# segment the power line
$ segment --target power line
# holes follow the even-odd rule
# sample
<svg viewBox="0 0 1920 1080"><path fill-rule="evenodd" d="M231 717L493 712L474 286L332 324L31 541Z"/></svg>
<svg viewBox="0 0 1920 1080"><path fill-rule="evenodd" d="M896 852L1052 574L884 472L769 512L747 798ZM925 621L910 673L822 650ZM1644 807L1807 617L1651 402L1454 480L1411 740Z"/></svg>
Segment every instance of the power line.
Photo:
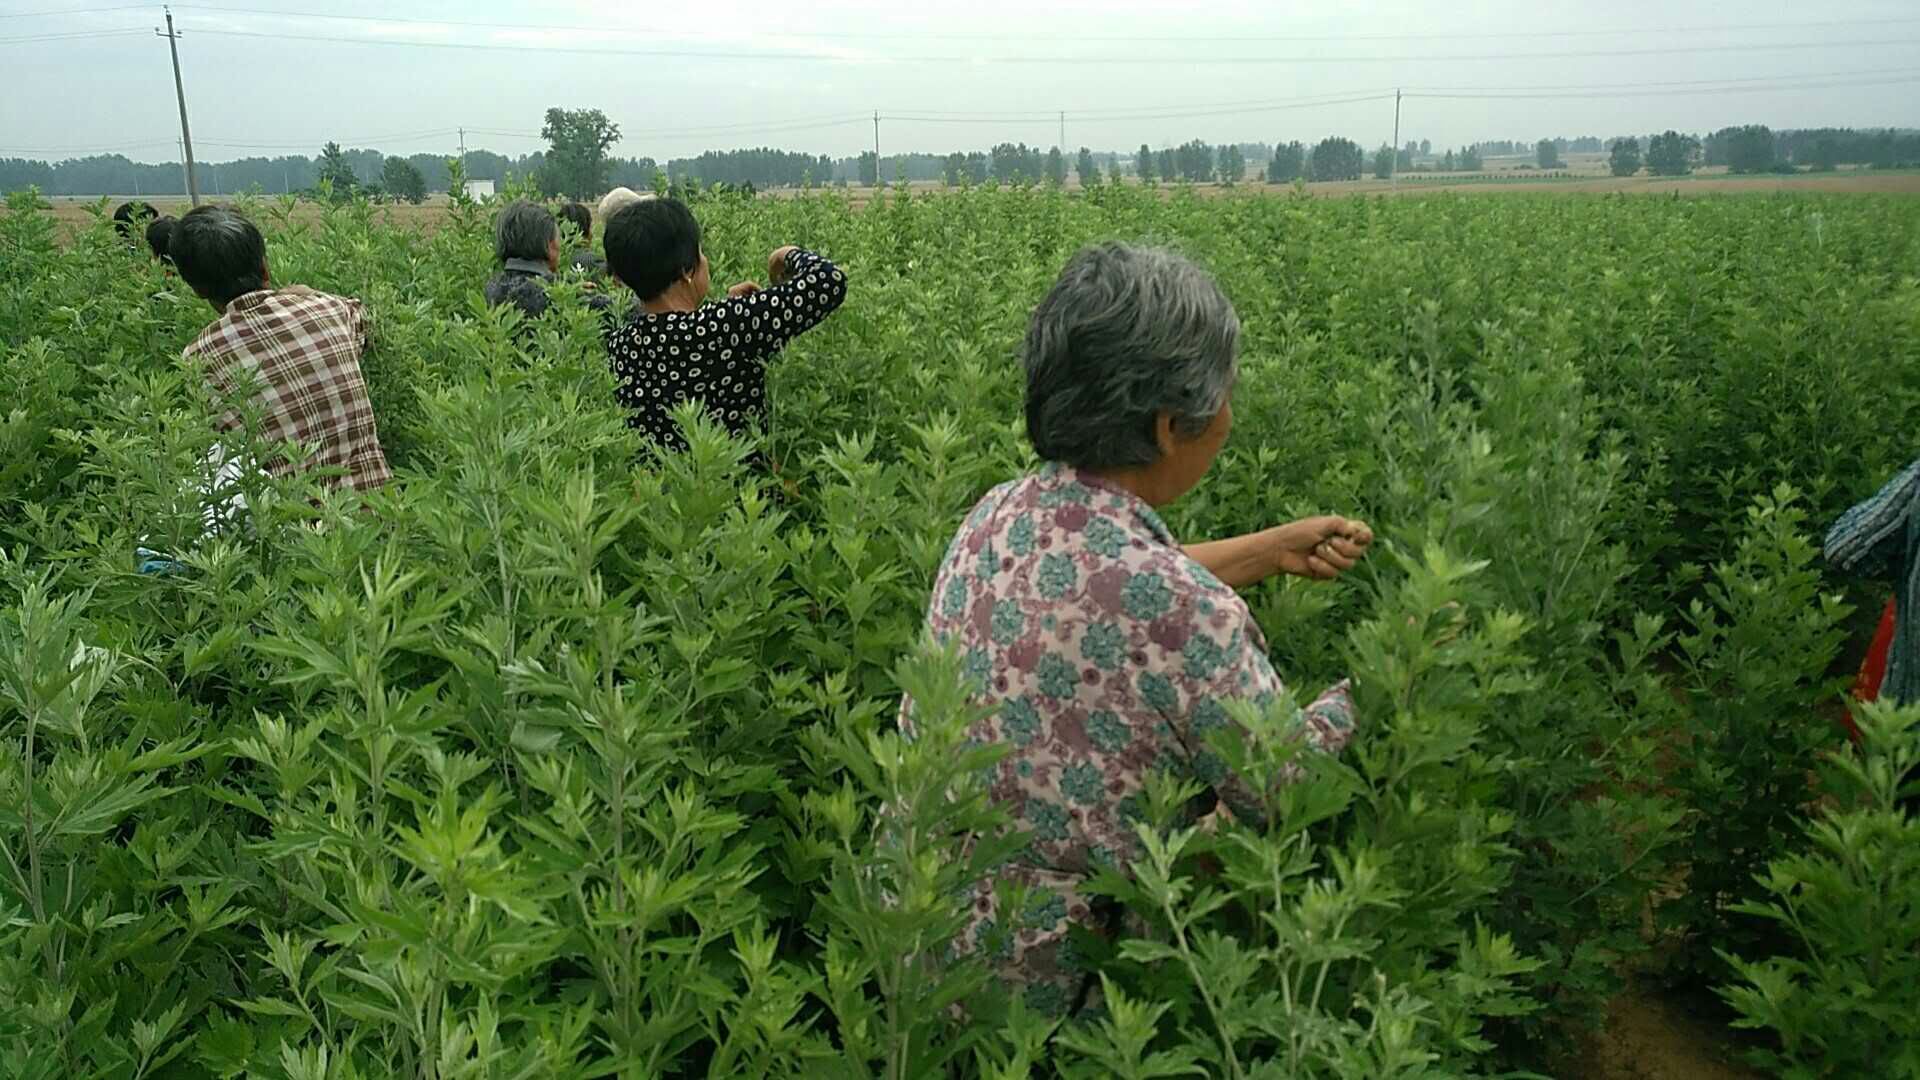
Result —
<svg viewBox="0 0 1920 1080"><path fill-rule="evenodd" d="M1787 80L1843 78L1884 75L1904 75L1913 73L1915 69L1909 65L1904 67L1859 69L1846 71L1791 74L1776 74L1763 76L1671 81L1637 81L1631 85L1638 88L1661 87L1685 87L1709 85L1772 82ZM1582 90L1602 90L1618 87L1622 84L1549 84L1520 86L1489 86L1411 87L1408 92L1461 93L1480 92Z"/></svg>
<svg viewBox="0 0 1920 1080"><path fill-rule="evenodd" d="M106 38L139 35L145 36L148 28L126 28L124 29L67 32L0 38L0 45L72 40Z"/></svg>
<svg viewBox="0 0 1920 1080"><path fill-rule="evenodd" d="M326 142L363 144L377 141L425 138L456 133L456 126L414 131L362 136L338 137L319 141ZM201 140L207 145L246 149L295 149L313 147L314 141L275 141Z"/></svg>
<svg viewBox="0 0 1920 1080"><path fill-rule="evenodd" d="M0 154L35 155L59 155L104 153L163 145L171 146L176 144L176 139L170 138L132 142L120 142L86 147L44 148L0 147Z"/></svg>
<svg viewBox="0 0 1920 1080"><path fill-rule="evenodd" d="M1920 74L1903 77L1758 86L1745 86L1695 89L1635 89L1588 93L1573 92L1519 93L1407 93L1408 98L1454 100L1586 100L1644 96L1676 97L1699 96L1715 96L1731 94L1895 85L1920 82Z"/></svg>
<svg viewBox="0 0 1920 1080"><path fill-rule="evenodd" d="M450 50L648 57L687 60L739 60L838 63L1040 65L1127 64L1268 66L1282 64L1333 64L1455 62L1509 62L1517 60L1623 57L1920 45L1920 39L1864 39L1818 42L1751 43L1732 45L1692 45L1639 49L1591 50L1528 53L1349 56L1314 54L1283 56L992 56L934 55L853 57L830 53L797 53L754 51L691 51L667 49L616 49L550 45L526 45L468 42L430 42L213 29L200 27L200 34L246 38Z"/></svg>
<svg viewBox="0 0 1920 1080"><path fill-rule="evenodd" d="M1305 42L1424 40L1500 40L1601 37L1658 34L1681 34L1767 30L1791 31L1920 23L1920 17L1889 17L1885 18L1782 23L1753 23L1698 26L1542 31L1506 31L1473 33L1279 34L1170 35L1073 35L1079 41L1150 43L1182 42L1209 43L1261 41L1272 42L1298 41ZM183 9L231 14L340 21L521 31L574 31L601 34L698 37L716 36L661 27L629 27L570 24L535 24L275 10L206 4L182 4ZM993 33L829 31L781 30L781 37L829 40L1029 40L1032 32Z"/></svg>
<svg viewBox="0 0 1920 1080"><path fill-rule="evenodd" d="M150 11L155 4L145 4L81 9L74 9L55 11L0 13L0 18L23 18L89 15L137 10Z"/></svg>
<svg viewBox="0 0 1920 1080"><path fill-rule="evenodd" d="M1071 110L1065 111L1068 117L1087 122L1108 122L1172 120L1286 111L1390 100L1395 95L1391 91L1367 95L1266 105L1243 106L1183 111L1163 111L1146 114L1122 116L1106 116L1090 115ZM1009 122L996 118L933 117L912 115L883 114L882 119L905 122L984 124ZM1035 117L1028 122L1039 123L1047 118Z"/></svg>

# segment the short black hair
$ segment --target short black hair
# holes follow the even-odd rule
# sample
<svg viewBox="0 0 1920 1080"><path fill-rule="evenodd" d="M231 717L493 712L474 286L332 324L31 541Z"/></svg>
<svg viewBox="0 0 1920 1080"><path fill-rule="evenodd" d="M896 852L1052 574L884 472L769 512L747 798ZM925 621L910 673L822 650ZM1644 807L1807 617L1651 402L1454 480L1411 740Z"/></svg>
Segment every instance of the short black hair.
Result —
<svg viewBox="0 0 1920 1080"><path fill-rule="evenodd" d="M132 243L135 220L151 220L158 217L157 210L149 203L142 201L128 201L121 204L112 215L115 230L122 240Z"/></svg>
<svg viewBox="0 0 1920 1080"><path fill-rule="evenodd" d="M675 198L656 198L634 203L616 212L603 228L603 243L610 268L617 278L643 300L654 299L699 265L701 250L701 228L686 204Z"/></svg>
<svg viewBox="0 0 1920 1080"><path fill-rule="evenodd" d="M576 226L583 241L591 240L593 217L591 210L579 202L569 202L562 207L559 213L560 217Z"/></svg>
<svg viewBox="0 0 1920 1080"><path fill-rule="evenodd" d="M201 296L223 307L244 294L267 287L263 269L267 252L262 234L243 214L223 206L202 206L187 213L175 226L169 239L169 254L184 279Z"/></svg>
<svg viewBox="0 0 1920 1080"><path fill-rule="evenodd" d="M146 228L145 237L152 255L157 259L165 260L169 258L169 246L172 233L178 223L172 216L163 216L154 219Z"/></svg>

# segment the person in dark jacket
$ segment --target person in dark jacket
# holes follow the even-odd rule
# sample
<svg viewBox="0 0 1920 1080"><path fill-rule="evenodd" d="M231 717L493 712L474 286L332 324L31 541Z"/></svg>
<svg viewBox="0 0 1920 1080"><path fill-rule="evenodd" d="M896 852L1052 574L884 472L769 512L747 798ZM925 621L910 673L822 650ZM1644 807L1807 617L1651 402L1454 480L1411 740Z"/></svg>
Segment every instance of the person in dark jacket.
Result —
<svg viewBox="0 0 1920 1080"><path fill-rule="evenodd" d="M569 202L560 209L560 217L575 226L579 235L579 246L574 249L567 260L574 272L597 278L605 272L606 264L592 249L593 214L589 208L578 202Z"/></svg>
<svg viewBox="0 0 1920 1080"><path fill-rule="evenodd" d="M554 216L544 207L526 200L515 200L501 211L495 225L495 252L503 268L485 284L484 293L488 306L513 305L531 319L544 315L551 303L547 290L560 265L559 230ZM598 311L611 305L603 295L589 299L589 306Z"/></svg>

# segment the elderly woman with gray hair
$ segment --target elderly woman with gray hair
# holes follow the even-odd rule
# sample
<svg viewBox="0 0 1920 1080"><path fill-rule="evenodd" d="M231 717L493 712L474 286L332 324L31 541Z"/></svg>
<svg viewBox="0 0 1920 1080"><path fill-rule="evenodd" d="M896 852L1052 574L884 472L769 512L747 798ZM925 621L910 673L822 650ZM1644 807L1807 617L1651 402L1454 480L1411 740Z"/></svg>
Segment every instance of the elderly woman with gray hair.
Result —
<svg viewBox="0 0 1920 1080"><path fill-rule="evenodd" d="M523 199L510 203L502 209L495 223L495 253L503 268L484 285L484 296L490 308L510 303L530 319L544 315L551 303L547 289L559 270L561 255L559 228L554 215L545 207ZM603 295L588 297L587 305L595 311L611 307L611 300Z"/></svg>
<svg viewBox="0 0 1920 1080"><path fill-rule="evenodd" d="M967 517L938 574L927 622L934 639L960 649L979 702L994 709L969 734L1010 748L991 779L991 795L1034 839L1002 875L1031 887L1035 900L1022 912L1000 912L992 881L978 886L960 948L990 954L997 976L1036 1009L1057 1015L1084 1005L1095 982L1068 944L1069 925L1113 931L1079 888L1101 866L1123 867L1139 853L1127 811L1151 773L1169 770L1199 779L1236 813L1258 813L1259 799L1206 748L1207 733L1233 723L1222 704L1233 699L1266 706L1289 700L1248 607L1234 590L1282 573L1327 580L1356 565L1373 540L1364 522L1321 516L1226 540L1181 546L1157 512L1200 482L1229 436L1239 325L1234 309L1211 278L1190 262L1168 252L1109 243L1078 252L1035 312L1024 344L1027 430L1044 466L989 493ZM1344 746L1352 730L1352 703L1343 681L1302 711L1299 722L1305 744L1330 753Z"/></svg>

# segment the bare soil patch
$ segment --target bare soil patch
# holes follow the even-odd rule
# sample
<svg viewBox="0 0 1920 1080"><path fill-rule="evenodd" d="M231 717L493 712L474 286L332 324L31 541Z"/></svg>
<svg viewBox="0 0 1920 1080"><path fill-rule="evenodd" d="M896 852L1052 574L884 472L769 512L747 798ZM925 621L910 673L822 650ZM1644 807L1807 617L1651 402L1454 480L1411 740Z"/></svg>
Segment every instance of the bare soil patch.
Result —
<svg viewBox="0 0 1920 1080"><path fill-rule="evenodd" d="M1733 1062L1741 1047L1720 1015L1707 1015L1701 1004L1647 985L1637 985L1610 1003L1605 1030L1584 1039L1580 1051L1555 1072L1563 1080L1761 1080L1762 1074Z"/></svg>

